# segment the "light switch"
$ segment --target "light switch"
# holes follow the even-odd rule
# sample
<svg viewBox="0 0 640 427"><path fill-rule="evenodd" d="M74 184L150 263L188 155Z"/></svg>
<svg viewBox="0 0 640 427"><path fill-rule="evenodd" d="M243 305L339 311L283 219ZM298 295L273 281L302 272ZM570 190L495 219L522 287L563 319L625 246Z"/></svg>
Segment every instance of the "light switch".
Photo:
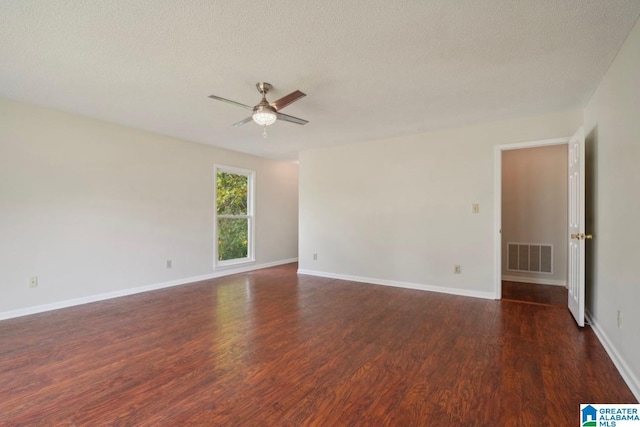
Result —
<svg viewBox="0 0 640 427"><path fill-rule="evenodd" d="M477 204L472 204L472 213L479 213L479 204L475 203Z"/></svg>

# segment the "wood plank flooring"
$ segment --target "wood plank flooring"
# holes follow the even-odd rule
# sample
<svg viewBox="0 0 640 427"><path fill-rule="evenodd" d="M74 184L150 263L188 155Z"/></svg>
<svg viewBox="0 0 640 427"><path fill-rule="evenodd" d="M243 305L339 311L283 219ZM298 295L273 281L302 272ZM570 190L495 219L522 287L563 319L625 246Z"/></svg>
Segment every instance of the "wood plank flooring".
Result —
<svg viewBox="0 0 640 427"><path fill-rule="evenodd" d="M0 322L0 426L413 426L436 425L469 426L509 426L578 425L579 403L636 403L632 395L590 328L578 329L566 308L486 300L298 275L295 264L268 269Z"/></svg>
<svg viewBox="0 0 640 427"><path fill-rule="evenodd" d="M508 281L502 281L502 299L548 305L563 307L567 307L568 293L566 288L562 286L545 285Z"/></svg>

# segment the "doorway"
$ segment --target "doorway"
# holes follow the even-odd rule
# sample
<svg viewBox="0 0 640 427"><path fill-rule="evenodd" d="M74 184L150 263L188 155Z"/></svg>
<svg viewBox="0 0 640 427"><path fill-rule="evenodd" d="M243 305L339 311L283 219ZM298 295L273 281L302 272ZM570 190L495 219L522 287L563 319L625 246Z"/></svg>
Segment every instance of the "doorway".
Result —
<svg viewBox="0 0 640 427"><path fill-rule="evenodd" d="M515 300L562 306L566 305L567 229L568 208L567 167L568 162L567 145L560 144L502 151L502 285L503 299Z"/></svg>
<svg viewBox="0 0 640 427"><path fill-rule="evenodd" d="M496 232L495 251L495 294L498 299L566 307L567 297L567 226L568 222L567 203L567 154L569 138L552 139L496 146L495 155Z"/></svg>

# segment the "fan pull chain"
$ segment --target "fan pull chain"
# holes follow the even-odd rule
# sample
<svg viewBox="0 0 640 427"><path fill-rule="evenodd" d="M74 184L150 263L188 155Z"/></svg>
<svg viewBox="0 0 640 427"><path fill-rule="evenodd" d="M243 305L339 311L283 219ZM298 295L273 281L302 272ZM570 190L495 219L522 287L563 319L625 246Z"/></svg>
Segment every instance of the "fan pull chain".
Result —
<svg viewBox="0 0 640 427"><path fill-rule="evenodd" d="M266 139L267 137L267 126L263 126L263 138Z"/></svg>

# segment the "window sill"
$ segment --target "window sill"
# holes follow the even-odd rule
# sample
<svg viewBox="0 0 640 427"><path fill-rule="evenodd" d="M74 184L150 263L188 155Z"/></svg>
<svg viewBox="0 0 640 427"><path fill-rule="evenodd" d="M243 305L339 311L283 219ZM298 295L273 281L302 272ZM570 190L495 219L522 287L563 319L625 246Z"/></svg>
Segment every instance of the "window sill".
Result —
<svg viewBox="0 0 640 427"><path fill-rule="evenodd" d="M242 259L232 260L220 261L216 261L214 265L214 270L223 269L240 266L246 265L255 264L255 259L244 258Z"/></svg>

